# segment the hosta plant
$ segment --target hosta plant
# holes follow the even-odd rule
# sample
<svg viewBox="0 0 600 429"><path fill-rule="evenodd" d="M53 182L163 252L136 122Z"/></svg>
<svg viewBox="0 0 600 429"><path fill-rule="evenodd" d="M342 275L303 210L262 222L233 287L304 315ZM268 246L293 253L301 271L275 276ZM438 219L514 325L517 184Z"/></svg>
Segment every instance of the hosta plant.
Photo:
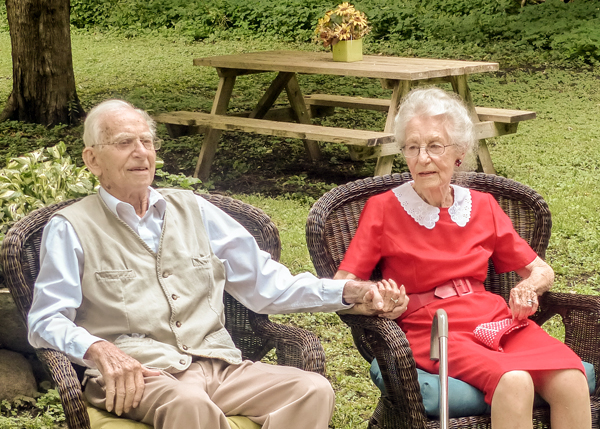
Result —
<svg viewBox="0 0 600 429"><path fill-rule="evenodd" d="M53 147L40 149L30 153L9 160L6 167L0 171L0 245L10 226L33 210L57 202L88 195L96 191L99 184L95 176L85 167L77 167L66 152L66 145L61 142Z"/></svg>

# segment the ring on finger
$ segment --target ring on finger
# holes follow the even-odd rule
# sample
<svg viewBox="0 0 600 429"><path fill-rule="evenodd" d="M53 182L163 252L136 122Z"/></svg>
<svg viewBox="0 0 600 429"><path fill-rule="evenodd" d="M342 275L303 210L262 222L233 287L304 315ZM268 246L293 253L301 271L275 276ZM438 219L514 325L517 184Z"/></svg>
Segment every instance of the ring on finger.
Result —
<svg viewBox="0 0 600 429"><path fill-rule="evenodd" d="M529 300L526 302L530 305L532 305L536 302L533 300Z"/></svg>
<svg viewBox="0 0 600 429"><path fill-rule="evenodd" d="M394 304L397 304L399 300L398 299L390 298L393 303L394 301Z"/></svg>

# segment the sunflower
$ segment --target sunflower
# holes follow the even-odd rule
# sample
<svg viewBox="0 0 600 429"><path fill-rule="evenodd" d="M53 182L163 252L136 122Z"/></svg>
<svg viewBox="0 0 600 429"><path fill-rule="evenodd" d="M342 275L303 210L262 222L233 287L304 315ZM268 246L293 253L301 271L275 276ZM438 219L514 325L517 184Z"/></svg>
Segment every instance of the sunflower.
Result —
<svg viewBox="0 0 600 429"><path fill-rule="evenodd" d="M336 34L339 38L339 40L350 40L353 38L353 34L351 25L347 23L342 23L339 28L336 32Z"/></svg>
<svg viewBox="0 0 600 429"><path fill-rule="evenodd" d="M349 23L359 27L361 29L367 28L368 24L365 15L359 12L357 12L350 18Z"/></svg>
<svg viewBox="0 0 600 429"><path fill-rule="evenodd" d="M318 21L318 24L316 29L315 30L315 34L320 35L322 35L321 34L327 26L327 25L330 21L330 20L329 16L325 16L324 18L320 18Z"/></svg>
<svg viewBox="0 0 600 429"><path fill-rule="evenodd" d="M347 2L343 2L345 3L340 4L335 11L335 13L339 16L345 16L350 15L356 12L356 11L353 5L352 5Z"/></svg>

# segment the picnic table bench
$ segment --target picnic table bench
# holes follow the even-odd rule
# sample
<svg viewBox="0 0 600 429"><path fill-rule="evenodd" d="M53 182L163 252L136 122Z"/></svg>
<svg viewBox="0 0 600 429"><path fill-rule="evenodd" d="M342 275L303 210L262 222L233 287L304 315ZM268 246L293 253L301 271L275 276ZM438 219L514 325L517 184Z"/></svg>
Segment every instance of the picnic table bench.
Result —
<svg viewBox="0 0 600 429"><path fill-rule="evenodd" d="M192 127L200 127L205 130L209 128L225 131L236 131L291 138L304 139L363 146L374 146L395 142L394 135L390 133L342 128L259 119L255 119L239 116L214 115L206 113L182 111L155 115L155 121Z"/></svg>
<svg viewBox="0 0 600 429"><path fill-rule="evenodd" d="M508 134L516 133L519 122L536 118L536 112L532 111L516 110L474 106L478 120L475 124L475 132L477 139L481 140ZM323 117L333 114L336 107L380 111L386 112L390 109L391 99L381 99L321 94L313 94L304 96L306 105L310 108L311 117Z"/></svg>

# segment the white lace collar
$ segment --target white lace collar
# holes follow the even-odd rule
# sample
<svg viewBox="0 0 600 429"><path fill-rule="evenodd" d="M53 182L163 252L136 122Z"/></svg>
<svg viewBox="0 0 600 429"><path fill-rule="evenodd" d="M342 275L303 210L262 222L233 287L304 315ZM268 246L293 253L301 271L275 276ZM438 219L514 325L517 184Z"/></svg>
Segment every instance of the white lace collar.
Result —
<svg viewBox="0 0 600 429"><path fill-rule="evenodd" d="M413 180L393 189L392 189L398 200L406 212L420 225L428 229L433 229L439 218L440 209L425 203L412 187ZM472 204L471 195L468 189L455 185L451 185L454 191L454 203L448 210L451 220L459 226L464 227L470 219Z"/></svg>

